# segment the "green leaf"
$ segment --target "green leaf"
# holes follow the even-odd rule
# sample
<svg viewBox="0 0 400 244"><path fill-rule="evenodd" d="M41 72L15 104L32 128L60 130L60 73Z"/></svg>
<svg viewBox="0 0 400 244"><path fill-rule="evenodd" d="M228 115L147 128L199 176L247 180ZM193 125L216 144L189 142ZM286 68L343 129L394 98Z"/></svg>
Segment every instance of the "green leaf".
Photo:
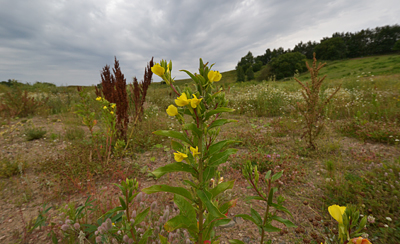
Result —
<svg viewBox="0 0 400 244"><path fill-rule="evenodd" d="M215 127L221 126L225 124L233 122L237 122L237 120L229 119L220 119L216 120L209 125L208 129L211 129Z"/></svg>
<svg viewBox="0 0 400 244"><path fill-rule="evenodd" d="M236 143L238 141L230 140L224 140L219 142L218 142L210 146L208 150L207 156L210 156L214 154L219 152L226 146L230 144Z"/></svg>
<svg viewBox="0 0 400 244"><path fill-rule="evenodd" d="M224 214L226 214L230 208L235 207L237 203L237 200L239 199L234 199L232 200L231 200L225 203L221 206L219 208L220 212Z"/></svg>
<svg viewBox="0 0 400 244"><path fill-rule="evenodd" d="M275 181L280 178L283 174L283 171L282 171L280 172L279 172L273 175L271 180L274 181Z"/></svg>
<svg viewBox="0 0 400 244"><path fill-rule="evenodd" d="M199 82L196 76L195 76L190 72L186 70L179 70L184 72L187 73L197 84Z"/></svg>
<svg viewBox="0 0 400 244"><path fill-rule="evenodd" d="M157 177L155 178L159 178L164 175L168 173L175 172L186 172L190 173L193 177L197 178L197 171L191 166L183 162L175 162L162 167L158 168L151 173Z"/></svg>
<svg viewBox="0 0 400 244"><path fill-rule="evenodd" d="M251 215L253 218L253 219L257 221L257 225L261 226L262 224L262 219L260 215L257 211L252 208L251 209Z"/></svg>
<svg viewBox="0 0 400 244"><path fill-rule="evenodd" d="M270 203L272 204L268 204L273 207L277 210L282 211L288 214L293 217L289 210L288 210L284 207L281 205L273 203Z"/></svg>
<svg viewBox="0 0 400 244"><path fill-rule="evenodd" d="M215 221L214 227L215 226L219 226L227 224L231 222L232 220L228 218L224 219L222 219Z"/></svg>
<svg viewBox="0 0 400 244"><path fill-rule="evenodd" d="M167 185L154 185L147 188L143 189L142 188L142 192L149 194L160 192L168 192L180 195L186 198L191 201L193 201L192 198L192 196L189 191L184 188L180 187L174 187Z"/></svg>
<svg viewBox="0 0 400 244"><path fill-rule="evenodd" d="M194 222L189 220L188 218L182 215L177 215L166 222L164 226L165 230L169 231L170 232L180 228L184 228L189 230L193 235L193 233L197 233L199 232L197 226L197 221L198 220L194 219Z"/></svg>
<svg viewBox="0 0 400 244"><path fill-rule="evenodd" d="M246 214L238 214L240 215L236 215L236 217L240 217L244 219L244 220L248 220L252 222L256 225L259 226L258 222L252 217Z"/></svg>
<svg viewBox="0 0 400 244"><path fill-rule="evenodd" d="M161 242L161 244L169 244L167 237L165 237L160 234L159 233L159 238Z"/></svg>
<svg viewBox="0 0 400 244"><path fill-rule="evenodd" d="M273 217L269 217L273 220L275 220L279 222L284 224L287 227L298 227L290 221L286 219L284 219L278 216L271 216Z"/></svg>
<svg viewBox="0 0 400 244"><path fill-rule="evenodd" d="M121 197L119 197L120 202L123 209L126 209L126 204L123 198Z"/></svg>
<svg viewBox="0 0 400 244"><path fill-rule="evenodd" d="M269 180L271 175L271 170L267 171L267 172L265 176L265 180Z"/></svg>
<svg viewBox="0 0 400 244"><path fill-rule="evenodd" d="M248 201L254 200L267 201L265 199L259 196L249 196L245 198L246 203Z"/></svg>
<svg viewBox="0 0 400 244"><path fill-rule="evenodd" d="M153 229L148 229L146 232L145 231L141 237L141 241L140 239L139 244L146 244L148 240L148 238L152 235Z"/></svg>
<svg viewBox="0 0 400 244"><path fill-rule="evenodd" d="M269 232L277 232L281 231L281 229L273 226L269 223L266 223L266 225L262 227L264 230L264 231Z"/></svg>
<svg viewBox="0 0 400 244"><path fill-rule="evenodd" d="M224 112L232 112L236 110L229 108L221 107L210 111L206 113L205 118L205 120L208 120L212 115Z"/></svg>
<svg viewBox="0 0 400 244"><path fill-rule="evenodd" d="M236 153L238 150L236 149L230 148L222 152L215 154L209 159L208 166L217 166L221 164L226 162L229 156Z"/></svg>
<svg viewBox="0 0 400 244"><path fill-rule="evenodd" d="M198 128L197 128L196 124L192 123L187 123L189 124L184 124L183 126L183 130L191 130L195 136L196 135L199 139L201 137L202 131Z"/></svg>
<svg viewBox="0 0 400 244"><path fill-rule="evenodd" d="M273 198L273 194L277 191L277 188L276 187L272 187L274 188L270 189L268 196L268 205L269 205L271 206Z"/></svg>
<svg viewBox="0 0 400 244"><path fill-rule="evenodd" d="M211 167L209 166L205 168L203 174L203 180L204 182L208 182L210 179L214 177L217 169L217 167Z"/></svg>
<svg viewBox="0 0 400 244"><path fill-rule="evenodd" d="M214 188L210 190L211 195L212 193L212 198L214 198L220 194L221 193L228 189L232 189L235 181L234 180L232 181L223 182L219 184Z"/></svg>
<svg viewBox="0 0 400 244"><path fill-rule="evenodd" d="M246 244L244 242L236 239L231 239L233 240L229 240L229 243L234 244Z"/></svg>
<svg viewBox="0 0 400 244"><path fill-rule="evenodd" d="M183 146L182 144L173 140L171 142L171 146L175 151L179 151L182 152L184 147Z"/></svg>
<svg viewBox="0 0 400 244"><path fill-rule="evenodd" d="M148 214L150 210L150 207L147 208L138 214L137 215L135 219L135 221L134 225L137 225L141 223L145 218Z"/></svg>
<svg viewBox="0 0 400 244"><path fill-rule="evenodd" d="M175 194L174 197L174 201L175 203L178 207L180 211L180 215L182 215L188 218L190 221L194 222L198 221L196 219L196 211L192 205L183 197L179 195Z"/></svg>
<svg viewBox="0 0 400 244"><path fill-rule="evenodd" d="M157 135L165 136L173 138L178 139L192 146L193 146L191 141L189 140L185 134L180 132L169 130L159 130L159 131L152 132Z"/></svg>
<svg viewBox="0 0 400 244"><path fill-rule="evenodd" d="M207 190L196 190L198 196L206 207L207 211L215 218L225 218L226 216L220 212L218 208L211 202L212 198L212 194L211 193L206 191Z"/></svg>

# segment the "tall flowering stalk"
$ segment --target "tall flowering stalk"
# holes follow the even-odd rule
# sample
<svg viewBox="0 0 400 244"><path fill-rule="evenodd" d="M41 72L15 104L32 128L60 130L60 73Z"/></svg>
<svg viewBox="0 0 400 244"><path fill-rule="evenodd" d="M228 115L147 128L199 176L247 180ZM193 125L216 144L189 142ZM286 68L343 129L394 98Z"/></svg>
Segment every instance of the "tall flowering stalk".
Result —
<svg viewBox="0 0 400 244"><path fill-rule="evenodd" d="M152 172L158 179L167 173L178 172L187 172L189 179L182 182L187 187L176 187L168 185L154 185L141 191L149 194L159 192L169 192L174 194L174 201L180 210L180 214L167 222L164 227L168 232L180 228L187 229L196 244L211 243L216 239L213 227L227 224L230 220L226 218L227 210L235 204L235 200L224 203L220 203L216 198L225 191L233 187L235 181L228 181L210 185L210 180L218 175L217 170L218 166L226 161L230 155L236 153L237 149L227 149L227 146L236 141L229 140L217 141L221 126L236 120L221 119L220 114L224 112L231 112L235 110L225 107L227 103L224 93L220 90L215 89L214 82L220 81L222 76L218 71L214 71L200 59L199 74L193 74L188 71L182 70L192 78L196 89L186 88L182 91L174 85L174 81L171 76L172 62L162 61L152 67L152 72L162 78L171 88L176 95L175 104L171 104L166 111L169 116L174 116L180 124L182 132L170 130L160 130L153 133L172 138L172 147L175 151L174 156L175 162L159 168ZM184 115L188 115L192 120L187 122Z"/></svg>

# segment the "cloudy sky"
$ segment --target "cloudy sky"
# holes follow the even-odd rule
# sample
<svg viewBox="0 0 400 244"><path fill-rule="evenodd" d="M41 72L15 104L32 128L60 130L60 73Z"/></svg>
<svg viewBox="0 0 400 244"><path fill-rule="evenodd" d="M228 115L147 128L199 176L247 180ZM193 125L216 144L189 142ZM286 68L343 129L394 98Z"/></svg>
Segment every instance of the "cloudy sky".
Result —
<svg viewBox="0 0 400 244"><path fill-rule="evenodd" d="M232 70L240 59L250 50L254 56L263 54L267 48L292 48L301 41L319 41L323 37L330 36L335 32L354 32L364 29L387 25L400 24L400 5L398 0L265 0L167 0L161 1L151 0L0 0L0 80L16 79L22 82L49 82L59 85L87 85L98 84L100 80L100 71L105 64L113 64L114 55L120 60L121 69L129 83L134 75L142 80L144 67L153 55L157 61L164 59L173 61L173 75L180 79L188 77L177 70L186 69L195 72L198 67L198 58L215 64L215 69L222 71Z"/></svg>

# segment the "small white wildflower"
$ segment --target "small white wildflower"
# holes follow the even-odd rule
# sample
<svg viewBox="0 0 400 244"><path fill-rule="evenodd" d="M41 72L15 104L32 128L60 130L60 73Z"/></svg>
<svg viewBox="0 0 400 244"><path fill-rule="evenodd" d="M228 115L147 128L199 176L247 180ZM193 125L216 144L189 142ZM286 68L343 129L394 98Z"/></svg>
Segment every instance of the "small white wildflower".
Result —
<svg viewBox="0 0 400 244"><path fill-rule="evenodd" d="M392 220L390 217L386 217L386 221L387 219L390 223Z"/></svg>

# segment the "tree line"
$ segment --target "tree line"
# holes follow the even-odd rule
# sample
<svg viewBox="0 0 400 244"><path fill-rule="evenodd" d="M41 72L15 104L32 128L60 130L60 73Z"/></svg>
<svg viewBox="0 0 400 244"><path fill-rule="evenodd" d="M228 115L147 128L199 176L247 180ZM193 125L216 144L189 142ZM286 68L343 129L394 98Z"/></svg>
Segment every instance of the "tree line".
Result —
<svg viewBox="0 0 400 244"><path fill-rule="evenodd" d="M296 72L302 72L306 70L305 63L305 59L312 59L315 51L317 59L330 60L336 60L348 58L354 58L373 55L380 55L393 53L400 50L400 26L396 24L392 26L386 26L363 30L353 33L349 32L335 33L330 37L324 37L319 43L314 41L309 41L305 43L301 42L297 44L294 48L285 50L281 47L277 49L267 49L264 54L254 57L250 51L239 61L236 67L237 75L237 81L244 81L245 79L250 80L254 79L254 73L262 69L262 71L257 80L263 80L272 76L277 79L281 79L285 77L292 76ZM267 63L269 65L263 68Z"/></svg>

